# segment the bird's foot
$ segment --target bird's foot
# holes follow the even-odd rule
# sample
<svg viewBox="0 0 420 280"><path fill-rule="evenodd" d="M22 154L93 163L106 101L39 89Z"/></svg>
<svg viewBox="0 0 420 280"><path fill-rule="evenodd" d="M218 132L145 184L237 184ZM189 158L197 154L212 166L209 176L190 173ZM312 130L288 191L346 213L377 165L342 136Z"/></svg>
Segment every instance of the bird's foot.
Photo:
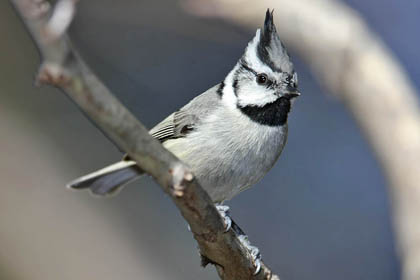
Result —
<svg viewBox="0 0 420 280"><path fill-rule="evenodd" d="M225 226L225 232L229 231L232 225L232 220L229 215L229 206L218 204L217 203L216 208L223 219Z"/></svg>
<svg viewBox="0 0 420 280"><path fill-rule="evenodd" d="M247 236L243 234L237 236L243 246L246 248L251 256L251 259L255 268L254 275L257 275L259 272L261 268L261 255L259 250L256 246L252 246Z"/></svg>
<svg viewBox="0 0 420 280"><path fill-rule="evenodd" d="M254 275L257 275L261 269L261 255L259 250L256 246L252 246L247 236L244 232L231 218L229 214L229 206L218 204L217 203L216 208L223 219L225 226L225 232L232 228L232 229L236 234L239 240L251 256L252 262L255 268Z"/></svg>

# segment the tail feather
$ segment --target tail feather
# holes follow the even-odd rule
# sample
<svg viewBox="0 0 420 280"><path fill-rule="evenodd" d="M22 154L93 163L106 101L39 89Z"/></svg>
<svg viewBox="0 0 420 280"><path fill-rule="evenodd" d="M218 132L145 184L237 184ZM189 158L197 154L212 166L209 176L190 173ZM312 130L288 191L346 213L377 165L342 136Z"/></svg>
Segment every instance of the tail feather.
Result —
<svg viewBox="0 0 420 280"><path fill-rule="evenodd" d="M109 195L114 194L125 185L130 182L134 180L143 174L143 173L134 161L127 161L123 160L92 173L79 178L71 182L67 186L67 188L80 190L81 189L89 189L93 194L98 195Z"/></svg>

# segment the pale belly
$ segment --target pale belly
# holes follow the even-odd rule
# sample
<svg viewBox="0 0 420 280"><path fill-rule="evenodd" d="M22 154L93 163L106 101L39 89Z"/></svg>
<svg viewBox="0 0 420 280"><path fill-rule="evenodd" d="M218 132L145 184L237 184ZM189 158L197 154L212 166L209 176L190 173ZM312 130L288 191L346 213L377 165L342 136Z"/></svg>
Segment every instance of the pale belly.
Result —
<svg viewBox="0 0 420 280"><path fill-rule="evenodd" d="M254 184L271 169L282 151L287 135L287 126L279 127L273 127L257 125L251 121L240 121L241 125L233 125L225 120L224 124L216 120L204 124L184 138L169 140L164 143L165 147L190 166L202 186L208 193L214 202L222 202L231 198Z"/></svg>

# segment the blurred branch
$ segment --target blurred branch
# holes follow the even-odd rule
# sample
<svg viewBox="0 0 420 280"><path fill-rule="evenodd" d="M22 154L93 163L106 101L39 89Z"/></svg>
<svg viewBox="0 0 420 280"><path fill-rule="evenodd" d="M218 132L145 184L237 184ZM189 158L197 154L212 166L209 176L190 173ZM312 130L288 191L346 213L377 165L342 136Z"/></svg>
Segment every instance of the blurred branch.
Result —
<svg viewBox="0 0 420 280"><path fill-rule="evenodd" d="M215 264L221 279L237 280L242 279L279 279L262 263L261 270L257 275L253 275L255 269L248 251L243 247L232 229L225 233L223 221L206 192L199 185L193 174L184 164L168 151L156 140L149 135L148 131L111 93L106 87L92 72L73 48L66 34L66 30L70 24L75 11L75 0L59 0L52 13L49 2L42 0L10 0L21 17L40 51L43 60L37 78L37 83L53 85L65 91L72 100L118 145L130 155L144 171L151 175L171 197L190 226L193 234L198 243L203 258Z"/></svg>
<svg viewBox="0 0 420 280"><path fill-rule="evenodd" d="M367 26L361 17L353 10L339 0L262 0L258 1L246 0L229 1L225 0L183 0L183 7L196 15L218 17L253 27L260 22L260 15L267 7L274 8L276 24L280 35L286 45L303 58L312 69L313 73L328 90L341 99L351 112L362 129L384 170L389 182L389 193L392 205L394 226L403 267L403 279L408 280L420 279L420 111L416 93L402 67L383 43Z"/></svg>

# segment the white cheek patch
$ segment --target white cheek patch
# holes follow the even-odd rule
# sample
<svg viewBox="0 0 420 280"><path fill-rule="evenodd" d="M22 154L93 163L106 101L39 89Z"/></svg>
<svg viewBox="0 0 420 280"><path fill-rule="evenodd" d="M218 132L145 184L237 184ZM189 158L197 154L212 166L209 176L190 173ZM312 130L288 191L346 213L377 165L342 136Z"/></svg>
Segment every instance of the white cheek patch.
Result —
<svg viewBox="0 0 420 280"><path fill-rule="evenodd" d="M255 83L247 83L240 87L238 94L238 104L243 107L248 106L256 106L261 107L273 102L277 100L278 97L275 95L272 89L267 89L266 87L259 85Z"/></svg>

